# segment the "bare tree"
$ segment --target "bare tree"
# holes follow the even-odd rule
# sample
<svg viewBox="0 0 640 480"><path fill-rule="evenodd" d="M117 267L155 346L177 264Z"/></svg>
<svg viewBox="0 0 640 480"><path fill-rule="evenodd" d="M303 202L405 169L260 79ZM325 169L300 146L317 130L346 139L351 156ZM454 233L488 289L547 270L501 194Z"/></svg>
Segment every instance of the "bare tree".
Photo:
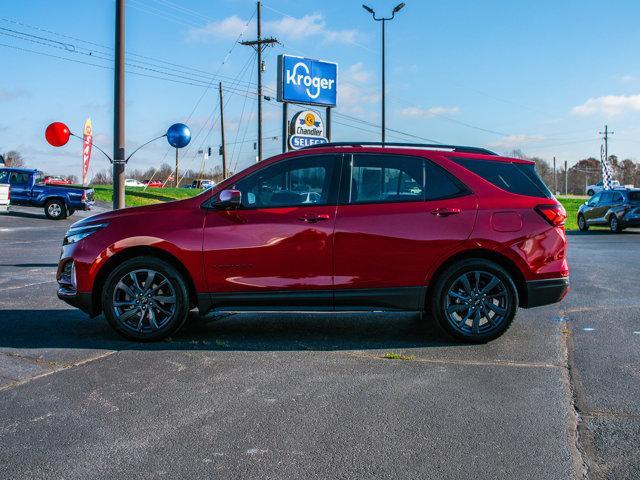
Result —
<svg viewBox="0 0 640 480"><path fill-rule="evenodd" d="M25 163L24 159L18 151L12 150L3 154L4 159L5 163L5 166L10 167L24 167Z"/></svg>
<svg viewBox="0 0 640 480"><path fill-rule="evenodd" d="M108 170L103 170L105 169L98 171L93 177L91 183L97 185L104 185L111 184L112 182L112 176L110 171Z"/></svg>

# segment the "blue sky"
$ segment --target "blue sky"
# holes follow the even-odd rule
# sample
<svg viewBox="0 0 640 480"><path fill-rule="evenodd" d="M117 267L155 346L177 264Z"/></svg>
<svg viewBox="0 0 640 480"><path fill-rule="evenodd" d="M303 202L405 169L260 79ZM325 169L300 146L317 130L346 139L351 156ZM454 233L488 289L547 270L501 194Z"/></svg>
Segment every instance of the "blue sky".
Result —
<svg viewBox="0 0 640 480"><path fill-rule="evenodd" d="M518 148L529 154L573 162L599 153L599 132L607 122L614 132L609 151L624 158L640 159L640 62L638 58L640 3L633 1L482 1L435 2L410 0L387 29L387 127L442 142L484 146L502 152ZM256 160L252 142L257 138L255 119L255 69L250 48L235 44L241 32L247 40L255 37L255 2L247 0L127 0L126 46L128 55L126 133L128 150L161 133L174 121L187 121L195 136L190 150L183 151L183 167L200 168L199 146L219 146L219 128L209 119L217 116L217 84L220 79L228 90L226 111L227 142L243 142L227 148L236 171ZM0 151L18 149L31 165L57 174L80 174L81 143L73 140L58 150L45 144L43 132L46 124L61 119L79 134L86 116L93 118L95 142L110 152L112 139L113 70L111 62L115 1L29 0L0 6L0 114ZM263 3L263 34L276 36L283 44L266 51L265 95L275 94L277 54L287 53L334 61L339 64L338 106L333 127L334 140L379 140L380 115L380 24L374 23L358 1L305 2L288 0L268 0ZM166 143L159 141L140 151L130 162L130 168L145 168L173 160ZM264 137L280 136L281 108L274 100L264 104ZM396 2L375 0L367 3L382 14L389 13ZM265 139L265 155L280 153L281 140ZM96 151L92 159L94 172L109 165ZM389 140L412 140L404 135L389 132ZM209 165L220 163L217 154Z"/></svg>

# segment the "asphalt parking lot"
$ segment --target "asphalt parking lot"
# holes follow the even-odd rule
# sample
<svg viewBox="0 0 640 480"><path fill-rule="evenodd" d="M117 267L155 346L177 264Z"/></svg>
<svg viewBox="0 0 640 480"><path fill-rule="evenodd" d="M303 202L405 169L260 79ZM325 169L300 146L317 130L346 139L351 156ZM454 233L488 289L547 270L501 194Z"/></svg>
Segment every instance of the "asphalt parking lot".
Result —
<svg viewBox="0 0 640 480"><path fill-rule="evenodd" d="M561 304L530 310L521 310L511 329L500 339L482 346L459 346L411 315L231 315L211 321L193 317L185 329L170 341L150 345L130 343L113 334L102 317L92 320L55 298L55 272L63 231L78 217L58 222L46 220L39 210L19 209L0 219L0 478L284 478L571 479L640 479L638 443L640 436L640 232L628 231L616 236L603 231L569 235L572 290ZM383 358L392 352L402 359Z"/></svg>

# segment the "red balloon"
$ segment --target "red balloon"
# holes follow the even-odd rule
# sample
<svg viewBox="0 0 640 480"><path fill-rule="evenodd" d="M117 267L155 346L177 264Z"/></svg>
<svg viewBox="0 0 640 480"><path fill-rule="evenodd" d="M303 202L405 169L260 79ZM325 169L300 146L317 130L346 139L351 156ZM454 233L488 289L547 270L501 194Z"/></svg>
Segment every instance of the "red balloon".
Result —
<svg viewBox="0 0 640 480"><path fill-rule="evenodd" d="M70 130L64 123L60 122L54 122L47 126L45 131L45 135L47 142L51 145L55 147L60 147L64 145L68 142L70 135Z"/></svg>

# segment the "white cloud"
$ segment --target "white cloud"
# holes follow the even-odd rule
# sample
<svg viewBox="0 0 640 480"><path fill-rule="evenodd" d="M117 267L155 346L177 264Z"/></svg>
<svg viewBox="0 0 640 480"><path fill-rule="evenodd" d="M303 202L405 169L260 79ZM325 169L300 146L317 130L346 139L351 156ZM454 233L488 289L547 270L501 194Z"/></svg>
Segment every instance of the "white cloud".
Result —
<svg viewBox="0 0 640 480"><path fill-rule="evenodd" d="M501 149L512 149L523 145L528 143L537 142L544 140L544 136L534 135L528 135L521 134L517 135L510 135L502 138L498 140L487 144L488 147L496 148Z"/></svg>
<svg viewBox="0 0 640 480"><path fill-rule="evenodd" d="M341 76L351 82L361 83L365 83L370 81L373 77L372 73L364 68L364 64L362 62L358 62L349 66L344 72L341 72Z"/></svg>
<svg viewBox="0 0 640 480"><path fill-rule="evenodd" d="M455 114L459 112L459 106L448 107L436 106L425 109L413 106L411 107L407 107L400 111L400 114L407 117L421 118L429 118L440 115L451 114Z"/></svg>
<svg viewBox="0 0 640 480"><path fill-rule="evenodd" d="M634 95L612 95L590 98L583 104L572 108L571 114L583 116L597 114L603 114L609 116L615 116L630 111L640 111L640 94Z"/></svg>
<svg viewBox="0 0 640 480"><path fill-rule="evenodd" d="M340 112L361 115L365 114L366 106L380 101L380 96L379 87L371 85L371 81L374 77L371 71L366 70L362 62L358 62L340 71L339 76L340 87L338 93L338 103Z"/></svg>
<svg viewBox="0 0 640 480"><path fill-rule="evenodd" d="M328 28L323 15L317 14L308 14L298 18L294 17L283 17L278 20L263 21L263 31L265 36L272 35L284 39L305 39L311 37L315 37L331 43L355 43L359 33L355 29L333 30ZM222 20L210 22L205 26L191 28L187 33L187 41L205 42L215 39L235 39L242 31L254 32L256 23L252 20L246 28L247 22L236 15L233 15Z"/></svg>

